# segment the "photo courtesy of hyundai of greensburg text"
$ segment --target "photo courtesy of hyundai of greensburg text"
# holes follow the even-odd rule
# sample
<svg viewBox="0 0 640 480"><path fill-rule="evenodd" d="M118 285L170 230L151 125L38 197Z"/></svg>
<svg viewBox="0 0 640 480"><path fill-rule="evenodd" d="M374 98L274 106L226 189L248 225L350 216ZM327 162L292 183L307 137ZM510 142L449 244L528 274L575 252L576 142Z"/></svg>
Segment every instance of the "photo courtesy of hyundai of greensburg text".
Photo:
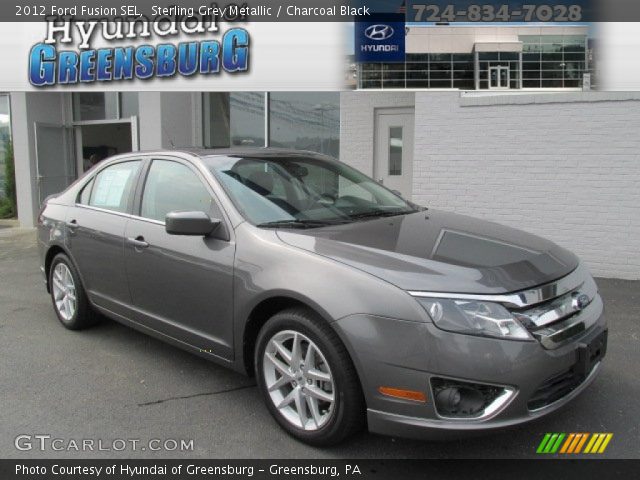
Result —
<svg viewBox="0 0 640 480"><path fill-rule="evenodd" d="M419 0L167 0L15 2L0 6L0 480L327 479L461 479L636 478L640 462L640 5L622 0L485 1Z"/></svg>

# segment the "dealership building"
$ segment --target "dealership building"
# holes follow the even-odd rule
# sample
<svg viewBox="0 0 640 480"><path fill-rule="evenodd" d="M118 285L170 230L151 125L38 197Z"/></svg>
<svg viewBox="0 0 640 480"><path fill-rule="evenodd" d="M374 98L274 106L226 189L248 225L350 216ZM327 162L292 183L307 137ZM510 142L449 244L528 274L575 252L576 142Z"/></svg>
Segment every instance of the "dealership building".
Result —
<svg viewBox="0 0 640 480"><path fill-rule="evenodd" d="M87 168L91 159L130 151L187 146L223 147L267 145L311 150L335 156L419 204L488 219L547 237L581 256L595 275L640 280L640 103L640 93L570 91L547 93L515 92L395 91L232 93L157 92L117 93L16 92L4 97L10 99L10 121L15 154L19 221L23 227L33 227L43 198L64 188Z"/></svg>
<svg viewBox="0 0 640 480"><path fill-rule="evenodd" d="M534 25L512 26L491 25L414 25L405 27L405 62L390 62L362 63L358 65L358 87L362 89L422 89L427 88L473 90L549 89L579 89L585 86L585 73L590 72L590 51L588 41L588 27L579 25L566 25L540 26Z"/></svg>

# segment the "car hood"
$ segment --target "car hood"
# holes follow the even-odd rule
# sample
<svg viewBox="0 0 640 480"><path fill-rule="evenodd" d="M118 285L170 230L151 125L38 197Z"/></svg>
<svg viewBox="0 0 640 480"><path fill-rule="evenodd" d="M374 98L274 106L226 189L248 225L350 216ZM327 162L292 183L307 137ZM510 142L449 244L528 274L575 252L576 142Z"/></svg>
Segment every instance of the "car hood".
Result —
<svg viewBox="0 0 640 480"><path fill-rule="evenodd" d="M439 292L489 294L513 292L549 282L568 274L578 266L579 259L570 252L545 239L499 224L461 215L430 209L408 215L375 219L342 225L304 230L278 230L278 236L286 244L333 259L376 276L403 289Z"/></svg>

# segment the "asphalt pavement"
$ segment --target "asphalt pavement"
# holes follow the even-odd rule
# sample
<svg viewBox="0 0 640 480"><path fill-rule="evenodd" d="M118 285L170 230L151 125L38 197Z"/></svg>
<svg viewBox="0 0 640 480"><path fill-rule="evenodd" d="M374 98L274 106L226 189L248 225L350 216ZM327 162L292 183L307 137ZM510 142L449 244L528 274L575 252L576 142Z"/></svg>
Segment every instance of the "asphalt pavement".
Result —
<svg viewBox="0 0 640 480"><path fill-rule="evenodd" d="M428 442L378 436L364 432L341 445L326 449L308 447L285 434L270 417L252 380L109 320L91 329L79 332L66 331L58 322L41 279L33 231L8 228L0 229L0 458L378 458L519 458L536 457L535 449L546 432L611 432L614 436L602 458L639 458L640 378L640 282L606 279L596 279L605 301L610 330L608 353L600 375L589 389L567 407L534 423L489 435L454 441ZM166 440L170 449L184 439L188 450L151 451L149 441L158 439L152 446L158 448ZM83 440L94 440L94 451L79 451ZM36 435L51 436L44 440L48 448L41 452ZM60 451L51 450L51 439L61 439L56 444ZM19 443L24 450L17 449L14 442L23 434ZM125 450L115 451L123 446L116 439L126 441ZM134 451L132 441L139 440Z"/></svg>

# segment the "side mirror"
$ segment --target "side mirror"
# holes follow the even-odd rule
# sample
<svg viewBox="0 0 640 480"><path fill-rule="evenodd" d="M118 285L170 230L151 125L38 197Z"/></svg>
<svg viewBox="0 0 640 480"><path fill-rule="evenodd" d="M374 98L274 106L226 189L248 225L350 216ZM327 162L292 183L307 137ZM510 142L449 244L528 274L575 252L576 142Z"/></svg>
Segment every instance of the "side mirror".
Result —
<svg viewBox="0 0 640 480"><path fill-rule="evenodd" d="M221 220L217 219L211 219L206 213L199 211L190 211L186 212L169 212L165 218L165 229L168 234L177 235L206 236L212 233L221 224Z"/></svg>

